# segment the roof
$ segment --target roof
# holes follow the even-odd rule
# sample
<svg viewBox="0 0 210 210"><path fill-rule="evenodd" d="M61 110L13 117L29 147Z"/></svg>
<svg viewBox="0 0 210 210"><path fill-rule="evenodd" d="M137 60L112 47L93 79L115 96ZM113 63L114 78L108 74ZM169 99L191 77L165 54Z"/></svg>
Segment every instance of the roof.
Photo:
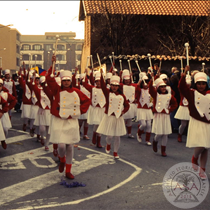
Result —
<svg viewBox="0 0 210 210"><path fill-rule="evenodd" d="M85 19L85 16L89 15L90 16L96 14L104 14L106 11L112 14L137 15L157 15L192 16L208 16L210 13L210 0L134 0L100 0L102 1L96 0L80 0L80 14L79 19L80 21Z"/></svg>

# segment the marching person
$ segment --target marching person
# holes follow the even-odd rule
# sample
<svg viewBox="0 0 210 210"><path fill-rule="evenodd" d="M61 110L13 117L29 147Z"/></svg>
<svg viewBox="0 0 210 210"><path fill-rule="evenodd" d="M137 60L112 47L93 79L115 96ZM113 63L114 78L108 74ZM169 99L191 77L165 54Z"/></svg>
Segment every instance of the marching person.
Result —
<svg viewBox="0 0 210 210"><path fill-rule="evenodd" d="M113 155L115 159L119 159L118 151L120 146L120 136L122 136L126 134L126 132L125 123L123 118L123 114L127 112L130 106L124 95L122 93L119 88L120 86L120 77L115 75L111 77L110 82L110 89L107 89L106 85L103 78L102 72L101 70L101 74L100 81L102 90L106 100L105 114L96 132L101 134L106 135L106 141L107 143L106 148L106 152L110 154L111 146L111 142L114 137L114 150Z"/></svg>
<svg viewBox="0 0 210 210"><path fill-rule="evenodd" d="M202 179L207 179L207 176L205 175L206 165L208 157L208 150L210 147L210 111L209 113L210 105L210 91L208 90L207 79L207 75L203 72L196 73L194 77L194 83L195 81L194 89L190 89L186 83L185 77L190 68L189 66L186 66L179 83L179 89L181 93L187 100L189 104L188 107L189 107L190 117L188 129L187 140L186 147L194 148L194 152L192 158L192 167L196 170L198 170L199 160L200 158L200 170L199 174Z"/></svg>
<svg viewBox="0 0 210 210"><path fill-rule="evenodd" d="M2 79L0 79L0 95L6 102L7 100L8 106L9 104L8 109L8 111L14 108L15 105L17 101L15 97L8 92L3 91L3 83L4 83ZM1 120L0 120L4 131L5 137L6 138L8 134L8 130L11 128L12 128L11 122L9 117L8 112L5 112L1 118ZM7 145L5 141L1 141L2 146L5 150L7 147Z"/></svg>
<svg viewBox="0 0 210 210"><path fill-rule="evenodd" d="M72 83L73 87L77 88L82 92L89 98L90 98L90 93L83 85L83 79L85 78L85 74L79 74L77 73L78 69L79 68L75 68L75 73L72 77ZM78 121L79 119L79 126L81 131L82 124L83 126L83 138L84 140L88 140L90 139L87 134L88 132L89 124L87 123L88 111L87 112L79 116Z"/></svg>
<svg viewBox="0 0 210 210"><path fill-rule="evenodd" d="M126 69L122 71L121 78L123 83L120 84L121 88L123 91L123 93L128 101L130 105L130 107L128 111L123 115L123 117L125 121L127 129L128 138L132 138L133 140L134 136L131 134L132 128L132 120L136 115L136 109L135 98L135 94L136 84L131 83L131 76L129 70Z"/></svg>
<svg viewBox="0 0 210 210"><path fill-rule="evenodd" d="M5 76L4 83L4 87L8 89L10 94L13 95L17 100L17 95L16 88L14 80L11 79L10 70L8 69L6 69L4 74ZM10 118L11 120L11 111L10 109L8 113Z"/></svg>
<svg viewBox="0 0 210 210"><path fill-rule="evenodd" d="M6 100L0 95L0 119L3 117L4 113L7 113L8 111L8 104ZM2 120L0 120L0 141L3 142L2 145L3 148L5 149L7 149L3 147L7 146L3 143L5 143L5 138L6 140L4 129L2 125Z"/></svg>
<svg viewBox="0 0 210 210"><path fill-rule="evenodd" d="M153 114L151 108L152 104L151 101L151 97L149 93L149 85L148 87L149 80L147 76L142 73L144 72L140 73L140 79L137 85L136 92L136 97L138 105L137 108L137 121L139 121L139 126L137 134L136 133L138 142L142 142L141 136L146 130L146 144L150 146L151 145L150 141L151 131L151 127L152 129L151 123L153 118Z"/></svg>
<svg viewBox="0 0 210 210"><path fill-rule="evenodd" d="M50 111L52 100L53 102L53 97L51 92L48 86L45 86L45 76L42 76L39 80L39 84L31 83L29 85L30 89L35 93L37 100L39 108L37 114L36 118L34 122L34 125L39 127L40 136L41 142L41 144L45 146L45 151L48 151L49 149L48 144L49 146L49 139L50 137L49 132L48 134L51 119L51 115ZM34 72L34 76L36 75ZM44 136L46 137L44 140ZM56 155L54 154L54 156L58 156ZM52 152L55 153L55 152L56 151Z"/></svg>
<svg viewBox="0 0 210 210"><path fill-rule="evenodd" d="M54 98L51 109L52 118L50 128L50 142L55 143L53 144L58 144L58 151L60 159L59 170L62 173L66 164L66 168L65 172L67 179L75 179L71 172L72 165L74 144L80 141L79 129L78 118L81 114L85 113L88 109L90 104L90 99L84 94L79 90L73 87L71 83L72 81L72 74L69 70L65 70L60 73L61 81L61 86L59 86L55 80L54 75L52 72L52 68L51 66L47 73L46 80L48 85L51 90L52 94ZM56 62L56 56L52 56L52 62Z"/></svg>
<svg viewBox="0 0 210 210"><path fill-rule="evenodd" d="M153 112L154 114L152 128L152 133L156 133L153 142L153 151L155 152L159 151L157 146L159 141L162 139L161 148L161 153L163 157L167 157L166 151L166 147L168 139L168 135L172 133L170 118L170 115L169 115L172 111L176 109L177 105L176 99L175 99L173 95L169 93L166 89L166 85L162 79L160 78L159 78L155 80L154 84L157 88L153 87L153 81L151 80L149 84L149 92L153 99Z"/></svg>
<svg viewBox="0 0 210 210"><path fill-rule="evenodd" d="M89 125L93 125L93 130L92 143L97 146L95 147L102 148L101 141L101 134L96 131L104 115L105 110L106 100L102 90L101 87L100 81L101 77L101 73L100 72L96 72L98 73L95 73L95 85L97 86L93 86L89 84L88 85L88 80L86 75L85 81L83 84L83 85L90 93L91 102L91 106L89 108L87 121ZM87 75L87 68L85 71Z"/></svg>
<svg viewBox="0 0 210 210"><path fill-rule="evenodd" d="M180 102L179 107L176 113L175 118L181 121L181 123L179 127L178 133L178 137L177 141L181 143L182 141L182 135L185 129L188 124L190 118L188 106L188 102L186 98L181 94L181 91L180 93ZM189 88L191 87L191 77L190 75L186 75L186 83Z"/></svg>

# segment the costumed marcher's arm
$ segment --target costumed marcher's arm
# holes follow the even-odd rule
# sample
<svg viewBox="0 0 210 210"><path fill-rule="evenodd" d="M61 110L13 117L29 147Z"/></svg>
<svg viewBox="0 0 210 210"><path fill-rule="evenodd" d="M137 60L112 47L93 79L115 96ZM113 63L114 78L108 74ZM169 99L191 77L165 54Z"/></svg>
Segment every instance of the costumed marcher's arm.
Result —
<svg viewBox="0 0 210 210"><path fill-rule="evenodd" d="M9 105L8 108L10 110L14 108L17 102L17 101L16 97L15 97L9 93L6 94L8 94L8 98L7 101Z"/></svg>
<svg viewBox="0 0 210 210"><path fill-rule="evenodd" d="M109 89L107 89L103 76L102 71L101 70L101 75L100 79L101 87L103 93L106 98L108 97L109 93Z"/></svg>
<svg viewBox="0 0 210 210"><path fill-rule="evenodd" d="M172 94L171 97L169 110L169 113L173 112L178 106L178 104L176 99Z"/></svg>
<svg viewBox="0 0 210 210"><path fill-rule="evenodd" d="M2 105L2 109L0 109L0 119L2 117L4 113L8 112L8 104L6 100L4 99L2 99L4 98L0 96L0 104Z"/></svg>
<svg viewBox="0 0 210 210"><path fill-rule="evenodd" d="M122 112L121 116L126 113L129 109L130 108L130 104L129 103L127 99L126 101L126 97L123 95L122 95L124 99L124 108Z"/></svg>
<svg viewBox="0 0 210 210"><path fill-rule="evenodd" d="M91 94L93 86L88 84L88 79L86 74L85 81L83 82L83 85ZM84 79L83 79L84 80Z"/></svg>
<svg viewBox="0 0 210 210"><path fill-rule="evenodd" d="M48 85L51 91L54 96L56 95L57 91L59 88L60 87L55 80L55 78L53 77L51 77L52 70L52 66L51 66L48 71L48 74L46 76L47 85Z"/></svg>
<svg viewBox="0 0 210 210"><path fill-rule="evenodd" d="M94 86L95 82L95 80L93 74L93 70L90 74L90 76L89 80L92 86Z"/></svg>

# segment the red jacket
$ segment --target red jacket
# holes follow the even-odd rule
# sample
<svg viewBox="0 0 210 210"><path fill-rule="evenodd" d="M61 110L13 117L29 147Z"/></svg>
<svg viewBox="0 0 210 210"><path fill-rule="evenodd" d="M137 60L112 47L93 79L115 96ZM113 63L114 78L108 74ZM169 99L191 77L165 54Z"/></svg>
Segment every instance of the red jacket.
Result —
<svg viewBox="0 0 210 210"><path fill-rule="evenodd" d="M0 103L2 106L1 110L0 108L0 113L4 113L8 112L8 105L7 101L3 99L4 98L0 96Z"/></svg>
<svg viewBox="0 0 210 210"><path fill-rule="evenodd" d="M22 99L23 104L32 105L31 97L28 99L26 96L26 84L25 79L24 81L22 75L19 79L20 86L21 86L23 90Z"/></svg>

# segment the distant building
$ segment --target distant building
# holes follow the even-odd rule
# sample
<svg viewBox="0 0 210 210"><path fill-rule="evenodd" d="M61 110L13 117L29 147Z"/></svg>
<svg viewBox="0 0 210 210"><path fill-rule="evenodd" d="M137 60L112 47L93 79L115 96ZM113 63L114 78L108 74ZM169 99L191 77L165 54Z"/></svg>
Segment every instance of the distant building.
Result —
<svg viewBox="0 0 210 210"><path fill-rule="evenodd" d="M74 71L76 65L80 69L82 49L84 40L82 39L75 39L77 33L73 32L46 32L45 35L21 35L16 29L12 29L6 26L0 25L0 66L2 62L2 70L9 69L14 73L19 70L20 66L24 60L26 68L31 67L38 66L41 68L46 69L50 68L52 55L54 53L55 47L56 35L59 35L59 42L58 40L56 55L57 59L56 63L55 68L59 70L62 69Z"/></svg>

